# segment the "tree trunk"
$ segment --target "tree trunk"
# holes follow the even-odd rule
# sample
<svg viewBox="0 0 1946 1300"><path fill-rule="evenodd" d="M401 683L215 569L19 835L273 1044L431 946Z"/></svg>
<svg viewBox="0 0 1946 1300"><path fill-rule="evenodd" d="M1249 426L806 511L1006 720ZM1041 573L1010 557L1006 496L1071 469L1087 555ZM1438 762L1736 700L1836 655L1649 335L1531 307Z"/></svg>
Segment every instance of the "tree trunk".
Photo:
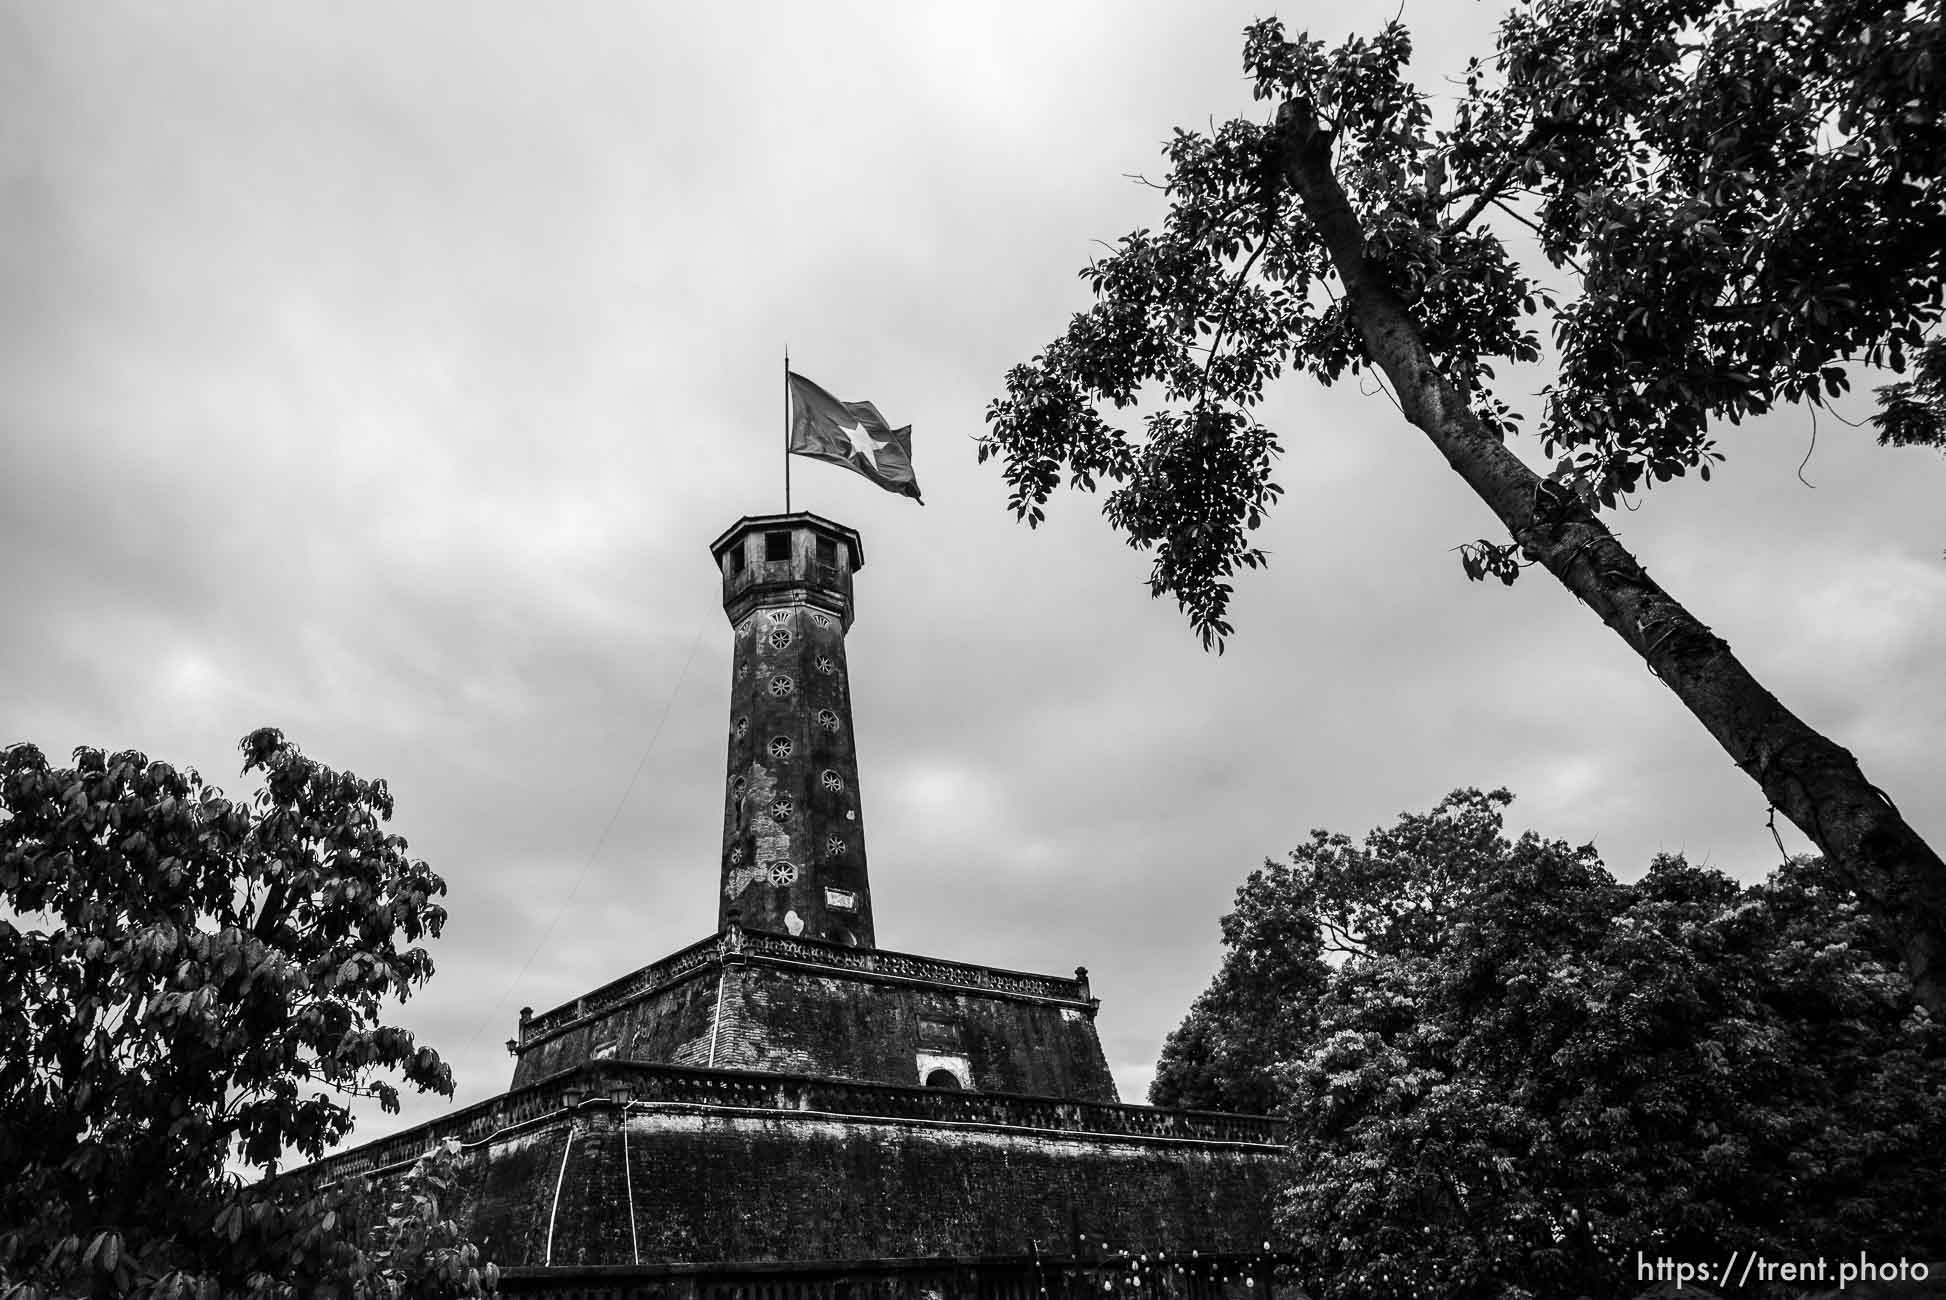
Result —
<svg viewBox="0 0 1946 1300"><path fill-rule="evenodd" d="M1907 823L1886 795L1866 779L1853 755L1797 718L1754 678L1722 641L1659 586L1576 494L1535 474L1472 412L1462 395L1440 373L1405 305L1364 262L1364 231L1330 165L1331 138L1308 107L1292 101L1279 114L1276 160L1324 242L1345 287L1349 309L1369 356L1390 378L1407 419L1426 435L1470 488L1495 512L1525 556L1545 567L1638 653L1780 810L1816 844L1840 877L1887 926L1901 952L1919 1001L1946 1022L1946 864Z"/></svg>

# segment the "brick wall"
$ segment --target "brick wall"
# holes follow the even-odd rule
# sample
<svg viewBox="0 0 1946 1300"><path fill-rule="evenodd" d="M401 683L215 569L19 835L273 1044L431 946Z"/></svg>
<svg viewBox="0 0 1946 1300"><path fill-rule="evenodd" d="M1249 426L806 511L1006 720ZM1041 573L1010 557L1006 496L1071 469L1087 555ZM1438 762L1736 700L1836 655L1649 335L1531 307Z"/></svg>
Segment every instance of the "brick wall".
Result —
<svg viewBox="0 0 1946 1300"><path fill-rule="evenodd" d="M556 1009L543 1022L564 1026L523 1043L512 1081L517 1089L586 1061L615 1060L693 1066L715 1067L825 1076L906 1085L923 1083L927 1065L944 1064L973 1090L1116 1101L1117 1093L1097 1036L1092 1005L1076 983L884 953L860 954L816 944L751 935L747 952L685 968L669 982L609 999L589 999L587 1013L577 1019ZM840 960L871 961L869 969L839 965ZM942 973L940 978L889 972L907 970ZM970 987L975 979L990 980L992 987Z"/></svg>
<svg viewBox="0 0 1946 1300"><path fill-rule="evenodd" d="M1303 1291L1279 1278L1278 1260L1264 1256L1230 1257L1205 1255L1190 1260L1040 1256L903 1260L797 1261L774 1263L562 1267L502 1272L501 1292L509 1296L546 1296L561 1300L1103 1300L1107 1292L1119 1300L1264 1300L1277 1294L1303 1300Z"/></svg>
<svg viewBox="0 0 1946 1300"><path fill-rule="evenodd" d="M882 1259L1096 1253L1247 1254L1262 1248L1285 1155L1279 1147L1044 1132L979 1124L951 1124L681 1105L633 1106L595 1102L508 1141L490 1142L468 1154L457 1213L502 1267L766 1260Z"/></svg>
<svg viewBox="0 0 1946 1300"><path fill-rule="evenodd" d="M835 973L755 964L731 967L716 1058L717 1067L819 1075L910 1085L921 1083L920 1056L965 1059L972 1077L964 1081L976 1090L1108 1101L1118 1098L1091 1016L1077 1007L916 983L867 983Z"/></svg>
<svg viewBox="0 0 1946 1300"><path fill-rule="evenodd" d="M676 982L588 1017L567 1030L524 1048L516 1063L511 1087L520 1088L585 1061L609 1059L700 1066L707 1063L721 968L712 962L678 977Z"/></svg>

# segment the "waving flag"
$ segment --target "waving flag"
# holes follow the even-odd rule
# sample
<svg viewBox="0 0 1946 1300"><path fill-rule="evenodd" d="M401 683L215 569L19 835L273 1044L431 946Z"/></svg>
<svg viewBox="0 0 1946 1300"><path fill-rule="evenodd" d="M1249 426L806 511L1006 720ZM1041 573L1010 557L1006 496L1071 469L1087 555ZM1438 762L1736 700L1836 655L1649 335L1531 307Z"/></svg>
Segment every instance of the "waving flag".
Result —
<svg viewBox="0 0 1946 1300"><path fill-rule="evenodd" d="M793 372L786 372L791 408L788 452L842 464L889 491L907 495L923 504L911 460L911 426L893 429L871 402L842 402L811 381Z"/></svg>

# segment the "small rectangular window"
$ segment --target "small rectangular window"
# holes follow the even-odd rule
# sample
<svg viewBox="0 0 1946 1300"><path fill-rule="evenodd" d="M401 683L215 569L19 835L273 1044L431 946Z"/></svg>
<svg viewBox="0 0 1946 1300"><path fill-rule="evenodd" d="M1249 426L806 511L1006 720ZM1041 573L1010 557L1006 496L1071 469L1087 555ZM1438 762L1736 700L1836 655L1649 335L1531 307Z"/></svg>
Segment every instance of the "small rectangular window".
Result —
<svg viewBox="0 0 1946 1300"><path fill-rule="evenodd" d="M787 561L791 558L790 536L789 532L765 532L765 558L766 562Z"/></svg>
<svg viewBox="0 0 1946 1300"><path fill-rule="evenodd" d="M747 564L747 553L745 547L740 544L731 552L732 574L740 574L745 571Z"/></svg>
<svg viewBox="0 0 1946 1300"><path fill-rule="evenodd" d="M835 567L837 563L837 548L834 540L819 536L816 540L816 560L819 565L830 567Z"/></svg>

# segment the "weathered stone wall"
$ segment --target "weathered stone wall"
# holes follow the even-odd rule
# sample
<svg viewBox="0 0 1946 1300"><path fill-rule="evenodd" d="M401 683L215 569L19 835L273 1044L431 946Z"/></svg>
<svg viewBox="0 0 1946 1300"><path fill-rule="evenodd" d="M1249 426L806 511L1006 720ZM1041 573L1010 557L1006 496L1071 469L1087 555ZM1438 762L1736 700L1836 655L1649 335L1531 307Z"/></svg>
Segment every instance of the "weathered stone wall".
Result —
<svg viewBox="0 0 1946 1300"><path fill-rule="evenodd" d="M517 1089L586 1061L614 1059L691 1066L707 1066L722 967L713 963L689 971L672 983L593 1014L563 1031L522 1048L517 1061L511 1086Z"/></svg>
<svg viewBox="0 0 1946 1300"><path fill-rule="evenodd" d="M1277 1147L1038 1131L998 1126L674 1105L643 1107L597 1102L506 1141L490 1142L470 1153L459 1191L458 1215L502 1267L744 1260L882 1259L1113 1252L1250 1254L1268 1238L1270 1209L1285 1157Z"/></svg>
<svg viewBox="0 0 1946 1300"><path fill-rule="evenodd" d="M1271 1119L989 1093L948 1091L751 1072L597 1061L286 1175L312 1185L357 1175L397 1176L432 1147L447 1145L463 1153L454 1214L507 1265L630 1265L694 1261L958 1258L1157 1251L1250 1254L1267 1241L1271 1200L1285 1161L1283 1125Z"/></svg>
<svg viewBox="0 0 1946 1300"><path fill-rule="evenodd" d="M972 1090L1108 1101L1119 1099L1090 1015L1076 1007L917 983L887 982L864 988L854 979L822 971L754 964L734 967L726 988L715 1064L722 1067L838 1077L908 1085L921 1085L932 1070L944 1070Z"/></svg>
<svg viewBox="0 0 1946 1300"><path fill-rule="evenodd" d="M1102 1300L1105 1291L1122 1300L1263 1300L1283 1294L1302 1300L1303 1291L1279 1277L1278 1259L1263 1254L1164 1259L1085 1254L1072 1257L1043 1255L973 1258L652 1264L621 1266L572 1266L503 1270L500 1292L509 1296L546 1296L561 1300Z"/></svg>
<svg viewBox="0 0 1946 1300"><path fill-rule="evenodd" d="M607 1104L646 1108L688 1105L710 1109L851 1115L875 1119L942 1122L1039 1131L1257 1147L1281 1147L1287 1127L1282 1121L1265 1117L992 1093L958 1092L811 1077L623 1062L593 1062L576 1067L537 1083L442 1115L438 1119L333 1155L286 1176L311 1183L402 1168L432 1147L455 1142L468 1149L548 1128L579 1107Z"/></svg>
<svg viewBox="0 0 1946 1300"><path fill-rule="evenodd" d="M1093 999L1080 981L1006 972L894 953L864 951L779 936L750 934L709 954L701 943L569 1006L530 1021L512 1082L519 1088L586 1061L613 1060L770 1071L915 1086L941 1070L970 1090L1114 1101L1118 1096L1096 1033Z"/></svg>

